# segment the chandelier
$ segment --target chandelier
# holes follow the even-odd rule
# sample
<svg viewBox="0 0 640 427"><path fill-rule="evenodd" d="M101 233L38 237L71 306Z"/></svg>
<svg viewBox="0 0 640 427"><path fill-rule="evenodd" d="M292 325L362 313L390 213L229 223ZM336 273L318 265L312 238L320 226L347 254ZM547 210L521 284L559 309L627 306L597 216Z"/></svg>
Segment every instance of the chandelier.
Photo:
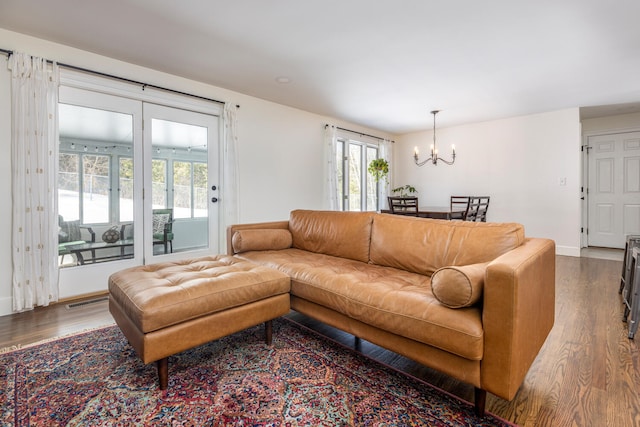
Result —
<svg viewBox="0 0 640 427"><path fill-rule="evenodd" d="M420 167L430 162L437 166L438 161L441 161L448 165L452 165L455 161L456 154L454 145L452 145L452 159L448 161L438 156L438 150L436 146L436 123L435 125L436 115L440 110L435 110L430 112L433 116L433 143L430 148L430 157L422 161L419 161L419 152L417 146L415 147L414 152L414 158L416 165Z"/></svg>

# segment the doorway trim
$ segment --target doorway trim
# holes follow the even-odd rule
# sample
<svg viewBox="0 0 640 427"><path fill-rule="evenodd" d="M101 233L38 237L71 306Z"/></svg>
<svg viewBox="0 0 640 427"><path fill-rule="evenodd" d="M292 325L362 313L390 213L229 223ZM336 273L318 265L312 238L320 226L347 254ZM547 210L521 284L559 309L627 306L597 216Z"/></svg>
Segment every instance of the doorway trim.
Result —
<svg viewBox="0 0 640 427"><path fill-rule="evenodd" d="M640 132L640 126L633 126L635 127L616 128L606 129L584 132L582 135L581 153L582 157L582 172L581 195L582 206L581 209L582 213L581 224L581 248L585 248L588 247L588 233L587 235L589 220L589 202L588 187L590 175L589 167L588 146L590 137L620 134L634 132Z"/></svg>
<svg viewBox="0 0 640 427"><path fill-rule="evenodd" d="M92 92L136 102L161 105L171 108L213 116L217 117L218 123L217 128L218 150L217 155L218 163L215 167L220 175L221 167L221 154L223 137L224 103L208 100L184 93L175 93L140 85L134 82L124 81L93 74L89 71L81 71L66 69L60 69L60 86L68 88ZM81 268L70 267L68 271L60 273L67 276L65 280L68 286L60 282L60 298L66 298L106 291L106 280L96 280L96 269L106 267L98 265L88 265ZM130 260L119 260L110 262L113 272L126 267L145 263L140 252L140 256ZM224 236L218 232L218 242L214 242L219 248L220 242L224 242ZM143 235L142 230L136 229L137 239L143 241ZM143 157L142 146L133 148L141 150L138 156L141 162ZM143 218L141 212L134 217L138 223ZM82 286L82 293L77 293L78 286ZM104 274L109 274L105 268ZM138 141L142 141L141 134ZM139 118L142 119L142 111ZM217 182L221 180L219 175Z"/></svg>

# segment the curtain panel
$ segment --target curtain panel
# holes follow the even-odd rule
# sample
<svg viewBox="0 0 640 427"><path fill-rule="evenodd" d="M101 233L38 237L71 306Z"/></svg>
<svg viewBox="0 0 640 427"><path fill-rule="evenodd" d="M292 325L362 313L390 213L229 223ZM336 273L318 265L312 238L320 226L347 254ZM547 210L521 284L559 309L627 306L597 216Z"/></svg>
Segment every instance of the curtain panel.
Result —
<svg viewBox="0 0 640 427"><path fill-rule="evenodd" d="M12 218L13 310L17 312L31 309L35 306L44 306L58 300L58 269L57 234L58 228L56 198L56 188L58 157L58 119L57 115L58 101L59 72L57 64L48 65L45 59L32 57L23 53L13 53L9 59L9 66L11 70L12 162Z"/></svg>
<svg viewBox="0 0 640 427"><path fill-rule="evenodd" d="M330 210L342 210L341 202L339 199L339 192L337 179L339 166L336 159L337 153L337 144L336 127L332 125L326 125L324 133L325 157L326 167L325 172L326 176L325 183L325 197L327 208Z"/></svg>
<svg viewBox="0 0 640 427"><path fill-rule="evenodd" d="M227 227L239 222L239 202L238 161L237 153L238 135L238 107L232 104L226 103L223 112L224 126L223 170L223 179L221 191L222 197L222 207L223 211L221 229L221 236L225 236Z"/></svg>

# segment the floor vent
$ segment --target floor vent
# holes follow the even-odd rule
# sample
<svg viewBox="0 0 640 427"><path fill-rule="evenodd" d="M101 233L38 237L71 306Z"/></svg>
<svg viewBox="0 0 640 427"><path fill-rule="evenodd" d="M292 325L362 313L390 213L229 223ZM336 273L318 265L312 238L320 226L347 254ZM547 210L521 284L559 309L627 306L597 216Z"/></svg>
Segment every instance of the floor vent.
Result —
<svg viewBox="0 0 640 427"><path fill-rule="evenodd" d="M94 299L67 304L65 308L70 309L81 307L87 305L105 301L109 300L108 299L108 297L102 297Z"/></svg>

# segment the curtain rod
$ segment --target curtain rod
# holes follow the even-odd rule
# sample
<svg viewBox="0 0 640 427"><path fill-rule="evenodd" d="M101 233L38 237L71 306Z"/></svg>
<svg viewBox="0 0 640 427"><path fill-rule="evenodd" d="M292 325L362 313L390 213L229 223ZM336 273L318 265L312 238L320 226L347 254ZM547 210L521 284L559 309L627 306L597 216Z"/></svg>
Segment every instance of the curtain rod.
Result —
<svg viewBox="0 0 640 427"><path fill-rule="evenodd" d="M143 91L147 87L172 93L191 97L207 101L222 104L226 102L218 100L188 93L155 85L142 82L118 76L97 71L72 65L63 63L57 63L59 67L64 67L72 70L84 72L129 83L141 86ZM9 58L15 51L0 48L0 53L5 53ZM53 61L47 59L47 63L53 63ZM235 106L239 108L240 104Z"/></svg>
<svg viewBox="0 0 640 427"><path fill-rule="evenodd" d="M352 133L357 134L361 136L365 136L373 138L379 140L386 140L386 138L384 138L364 133L336 126L336 129ZM328 124L325 124L325 128L332 125ZM391 143L395 143L395 141L391 140L390 141Z"/></svg>

